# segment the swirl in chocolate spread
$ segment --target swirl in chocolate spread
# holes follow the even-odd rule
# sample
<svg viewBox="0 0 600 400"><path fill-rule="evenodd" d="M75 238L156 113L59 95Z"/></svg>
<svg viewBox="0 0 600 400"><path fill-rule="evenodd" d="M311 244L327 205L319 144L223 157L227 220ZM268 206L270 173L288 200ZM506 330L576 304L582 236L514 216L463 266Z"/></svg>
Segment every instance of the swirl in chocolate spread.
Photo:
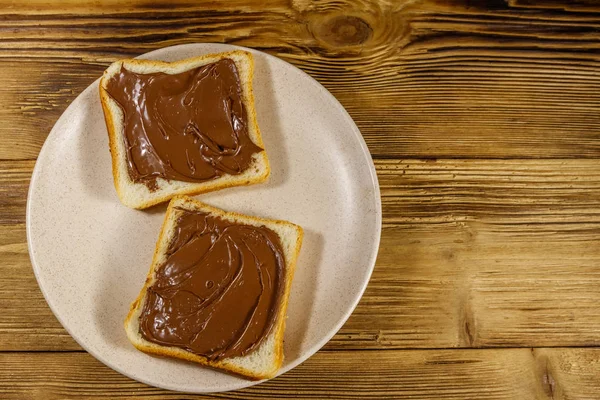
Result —
<svg viewBox="0 0 600 400"><path fill-rule="evenodd" d="M144 183L151 190L157 190L157 178L190 182L202 182L214 179L224 174L240 174L248 168L255 153L262 151L249 137L247 112L242 101L242 89L235 62L226 58L213 63L176 74L156 73L140 74L127 70L122 66L120 71L107 81L106 90L112 99L116 101L123 112L124 138L127 151L126 155L129 175L133 181Z"/></svg>
<svg viewBox="0 0 600 400"><path fill-rule="evenodd" d="M202 212L176 208L178 214L174 236L168 248L165 261L155 272L155 280L147 290L145 301L139 320L140 333L148 341L162 345L178 347L213 360L244 355L258 347L274 327L278 307L283 291L283 278L285 263L280 241L276 233L268 228L235 223Z"/></svg>

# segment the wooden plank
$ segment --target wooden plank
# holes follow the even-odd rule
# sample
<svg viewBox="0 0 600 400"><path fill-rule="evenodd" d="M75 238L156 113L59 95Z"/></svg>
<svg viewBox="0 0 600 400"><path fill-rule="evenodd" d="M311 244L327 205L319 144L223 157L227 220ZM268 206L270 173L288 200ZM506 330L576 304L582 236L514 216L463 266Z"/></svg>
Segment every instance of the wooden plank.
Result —
<svg viewBox="0 0 600 400"><path fill-rule="evenodd" d="M600 160L566 162L561 160L515 161L506 160L394 161L377 161L377 169L381 187L385 224L376 271L361 304L345 328L349 329L353 323L368 330L368 316L380 312L377 341L395 346L409 345L417 348L434 342L441 347L536 346L575 345L596 345L600 343L600 311L597 306L600 299L600 218L597 206L600 200ZM413 327L418 327L418 334L410 334Z"/></svg>
<svg viewBox="0 0 600 400"><path fill-rule="evenodd" d="M0 5L0 117L5 122L0 128L0 159L35 158L54 122L80 91L93 81L111 61L167 46L195 42L225 42L261 49L289 61L317 79L338 98L356 121L374 157L451 158L550 158L597 157L600 153L600 28L600 7L591 3L557 7L555 1L476 2L403 1L373 2L367 0L326 2L284 1L255 2L248 0L203 3L181 1L178 7L160 7L152 2L134 1L88 5L36 1L34 6L1 0Z"/></svg>
<svg viewBox="0 0 600 400"><path fill-rule="evenodd" d="M351 396L364 399L511 399L588 399L600 397L600 349L555 348L551 349L437 350L371 351L350 351L320 352L295 369L269 382L235 392L196 396L157 389L131 380L104 366L86 353L0 353L0 396L4 399L51 399L79 397L91 398L100 397L172 399L186 398L201 399L215 398L234 399L290 398L299 399L342 399Z"/></svg>
<svg viewBox="0 0 600 400"><path fill-rule="evenodd" d="M20 161L16 162L0 161L0 226L21 224L25 222L25 212L29 183L34 166L34 161Z"/></svg>
<svg viewBox="0 0 600 400"><path fill-rule="evenodd" d="M104 67L79 64L73 69L73 63L61 62L48 63L44 62L20 62L14 61L0 61L0 84L4 85L0 95L0 117L3 123L0 127L0 137L3 143L0 147L0 159L13 159L36 158L46 138L56 121L76 96L103 73Z"/></svg>
<svg viewBox="0 0 600 400"><path fill-rule="evenodd" d="M362 349L478 347L503 346L581 346L600 345L600 236L600 160L379 160L375 160L383 196L384 226L377 264L367 291L351 318L326 347L330 349ZM32 273L27 252L24 224L23 198L9 195L10 191L23 193L27 186L32 162L0 162L0 169L21 172L0 174L0 189L12 181L12 189L0 196L0 215L12 224L5 226L0 218L0 302L11 305L0 312L0 350L71 350L80 348L60 326L45 304ZM11 209L11 213L1 214L3 208Z"/></svg>
<svg viewBox="0 0 600 400"><path fill-rule="evenodd" d="M0 279L0 302L4 311L0 317L0 351L17 350L81 350L79 346L64 329L54 316L43 297L33 273L28 254L24 225L14 225L6 226L0 224Z"/></svg>

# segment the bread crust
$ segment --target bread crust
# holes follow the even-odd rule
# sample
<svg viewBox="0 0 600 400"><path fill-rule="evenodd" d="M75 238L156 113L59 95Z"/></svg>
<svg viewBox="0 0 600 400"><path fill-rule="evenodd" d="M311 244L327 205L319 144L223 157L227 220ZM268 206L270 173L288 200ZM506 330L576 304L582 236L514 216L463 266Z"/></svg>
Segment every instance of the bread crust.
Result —
<svg viewBox="0 0 600 400"><path fill-rule="evenodd" d="M274 377L280 368L283 361L283 340L288 302L297 261L303 238L303 229L299 226L286 221L265 219L221 210L185 196L176 196L171 201L168 207L154 253L151 267L143 287L138 296L131 305L124 325L128 338L137 349L149 354L181 359L218 369L254 380L268 379ZM272 229L277 226L286 227L295 234L295 241L291 247L290 254L285 254L285 281L283 295L277 311L277 316L272 330L267 338L257 349L245 356L212 361L203 356L192 353L180 348L159 345L146 341L139 333L139 315L143 306L147 288L152 285L156 268L160 265L161 256L170 242L168 236L172 227L172 223L177 207L204 211L230 221L235 221L249 225L264 226ZM268 370L257 371L236 365L235 361L250 356L255 352L259 352L263 346L273 345L274 361Z"/></svg>
<svg viewBox="0 0 600 400"><path fill-rule="evenodd" d="M99 85L99 92L109 138L109 147L111 155L113 179L118 196L122 203L132 208L143 209L165 202L178 195L194 195L236 186L241 186L264 182L270 174L270 166L261 133L257 121L253 89L254 61L252 54L241 49L228 52L209 54L172 62L135 59L128 59L116 61L105 70ZM212 63L224 58L230 58L236 63L236 67L240 70L240 64L238 60L242 56L248 64L249 71L247 80L241 82L243 101L246 109L250 135L253 142L263 150L255 155L254 162L244 172L258 166L262 172L248 176L244 173L239 175L232 175L226 174L216 179L198 183L185 182L184 187L172 190L171 192L160 194L149 193L143 201L129 201L122 183L127 180L127 185L140 185L147 189L143 183L137 183L132 181L126 168L122 167L121 157L126 157L119 149L118 140L125 140L120 136L118 127L123 123L117 119L110 107L110 102L114 102L106 90L108 80L119 70L121 65L128 67L149 68L156 72L168 72L186 65L183 71Z"/></svg>

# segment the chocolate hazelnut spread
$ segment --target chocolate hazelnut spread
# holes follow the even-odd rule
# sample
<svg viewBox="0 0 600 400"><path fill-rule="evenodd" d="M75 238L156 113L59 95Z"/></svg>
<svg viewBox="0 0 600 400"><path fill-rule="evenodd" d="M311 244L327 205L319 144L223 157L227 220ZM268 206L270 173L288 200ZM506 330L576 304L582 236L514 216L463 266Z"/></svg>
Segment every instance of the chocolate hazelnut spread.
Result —
<svg viewBox="0 0 600 400"><path fill-rule="evenodd" d="M112 99L117 102L123 113L124 136L129 176L133 181L145 184L151 190L157 190L157 178L190 182L202 182L212 180L226 174L236 175L245 171L251 163L254 154L263 151L249 137L247 111L244 106L241 85L235 62L226 58L213 63L175 74L159 73L140 74L128 70L122 66L120 71L108 80L106 90Z"/></svg>
<svg viewBox="0 0 600 400"><path fill-rule="evenodd" d="M167 249L165 262L156 269L154 282L148 287L139 321L140 333L148 341L162 345L178 347L213 360L244 355L257 348L273 329L283 291L285 260L278 235L269 228L236 223L199 211L176 208L177 218L174 236Z"/></svg>

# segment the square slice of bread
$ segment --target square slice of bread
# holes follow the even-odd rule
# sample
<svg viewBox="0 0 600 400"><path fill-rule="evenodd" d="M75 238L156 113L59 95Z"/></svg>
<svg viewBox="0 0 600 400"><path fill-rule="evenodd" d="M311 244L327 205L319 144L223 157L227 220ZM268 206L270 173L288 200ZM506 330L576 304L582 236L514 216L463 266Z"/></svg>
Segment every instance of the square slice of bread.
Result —
<svg viewBox="0 0 600 400"><path fill-rule="evenodd" d="M283 339L287 306L297 259L303 239L303 231L301 227L286 221L264 219L221 210L184 196L177 196L170 201L156 247L151 267L144 286L136 300L132 304L128 315L125 321L125 328L128 338L135 347L145 353L182 359L194 362L243 376L254 380L265 379L275 376L283 361ZM213 361L203 356L192 353L181 348L159 345L146 340L140 333L139 318L145 303L147 288L155 282L155 271L165 262L167 250L173 238L178 218L180 213L179 208L194 211L201 211L228 221L236 222L241 224L269 228L277 234L281 242L285 263L283 291L278 307L274 324L269 334L259 346L246 355Z"/></svg>
<svg viewBox="0 0 600 400"><path fill-rule="evenodd" d="M229 52L206 55L173 62L166 62L136 59L119 60L110 65L104 73L99 85L100 97L108 132L110 150L112 158L112 172L117 193L122 203L132 208L143 209L169 200L176 195L198 194L234 186L248 185L265 181L270 173L270 167L265 150L254 154L250 165L240 174L235 175L225 174L215 179L202 182L186 182L157 178L158 189L152 192L144 183L132 181L128 171L126 142L124 136L124 117L120 106L107 92L108 81L124 67L129 71L141 74L162 72L168 74L176 74L205 65L211 64L226 58L231 59L236 65L242 90L242 101L246 110L249 137L259 148L265 149L257 122L252 85L254 62L251 53L245 51L237 50Z"/></svg>

